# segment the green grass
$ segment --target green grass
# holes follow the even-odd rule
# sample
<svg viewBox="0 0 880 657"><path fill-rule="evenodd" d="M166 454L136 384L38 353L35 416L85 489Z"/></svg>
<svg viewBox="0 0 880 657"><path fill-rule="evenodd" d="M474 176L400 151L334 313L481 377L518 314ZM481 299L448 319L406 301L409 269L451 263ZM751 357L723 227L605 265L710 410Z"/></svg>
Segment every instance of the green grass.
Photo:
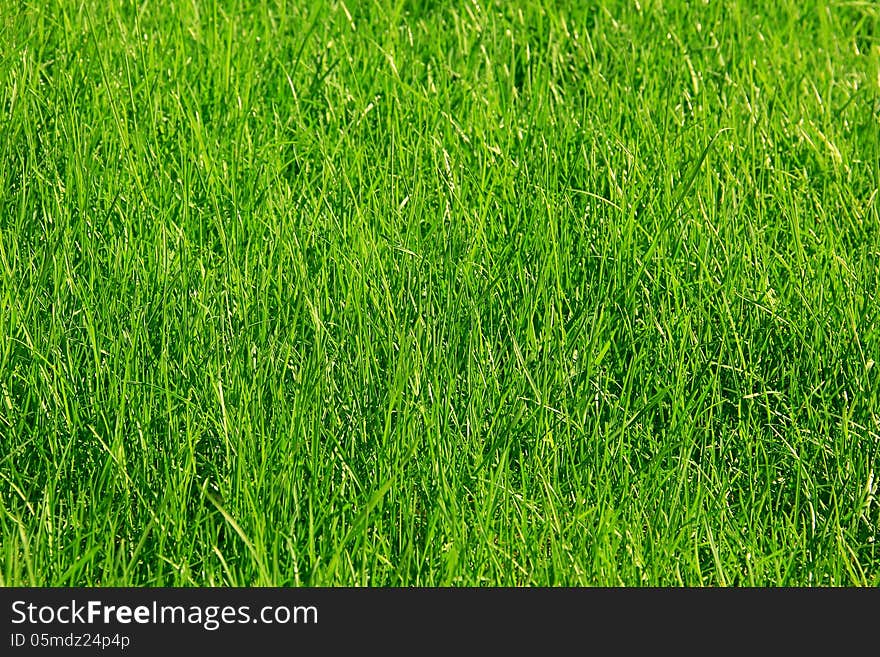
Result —
<svg viewBox="0 0 880 657"><path fill-rule="evenodd" d="M494 1L0 0L0 585L880 585L880 8L872 2Z"/></svg>

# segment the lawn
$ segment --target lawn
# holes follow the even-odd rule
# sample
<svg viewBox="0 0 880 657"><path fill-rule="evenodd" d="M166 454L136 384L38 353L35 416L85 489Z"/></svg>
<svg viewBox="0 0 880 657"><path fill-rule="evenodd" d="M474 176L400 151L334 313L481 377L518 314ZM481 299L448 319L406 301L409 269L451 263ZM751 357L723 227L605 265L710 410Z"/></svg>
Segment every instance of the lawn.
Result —
<svg viewBox="0 0 880 657"><path fill-rule="evenodd" d="M0 0L0 586L428 585L880 585L880 6L871 2L620 0L363 0L294 2L282 0Z"/></svg>

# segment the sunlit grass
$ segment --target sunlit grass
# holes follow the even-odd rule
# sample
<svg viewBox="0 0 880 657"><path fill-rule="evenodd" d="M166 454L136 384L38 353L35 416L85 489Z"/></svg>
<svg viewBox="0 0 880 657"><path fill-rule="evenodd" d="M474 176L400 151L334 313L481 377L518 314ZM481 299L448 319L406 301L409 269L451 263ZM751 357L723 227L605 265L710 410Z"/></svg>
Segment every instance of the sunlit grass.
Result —
<svg viewBox="0 0 880 657"><path fill-rule="evenodd" d="M376 2L0 0L0 585L880 585L880 197L880 10L871 3L835 2Z"/></svg>

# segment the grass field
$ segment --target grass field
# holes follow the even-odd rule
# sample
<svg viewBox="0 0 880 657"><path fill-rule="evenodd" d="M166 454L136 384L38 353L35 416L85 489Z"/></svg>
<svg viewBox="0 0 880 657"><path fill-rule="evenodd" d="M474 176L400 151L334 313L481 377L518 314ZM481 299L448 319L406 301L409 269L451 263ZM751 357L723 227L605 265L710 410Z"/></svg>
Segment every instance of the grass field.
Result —
<svg viewBox="0 0 880 657"><path fill-rule="evenodd" d="M880 585L880 6L871 2L495 1L0 0L0 585Z"/></svg>

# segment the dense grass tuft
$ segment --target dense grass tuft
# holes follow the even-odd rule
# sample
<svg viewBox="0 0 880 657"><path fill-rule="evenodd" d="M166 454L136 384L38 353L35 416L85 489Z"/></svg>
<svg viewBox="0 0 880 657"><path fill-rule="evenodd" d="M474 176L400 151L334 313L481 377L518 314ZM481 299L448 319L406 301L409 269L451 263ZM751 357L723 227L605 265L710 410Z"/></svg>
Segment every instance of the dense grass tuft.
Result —
<svg viewBox="0 0 880 657"><path fill-rule="evenodd" d="M880 585L880 10L870 2L495 1L247 2L240 0L0 1L0 585Z"/></svg>

